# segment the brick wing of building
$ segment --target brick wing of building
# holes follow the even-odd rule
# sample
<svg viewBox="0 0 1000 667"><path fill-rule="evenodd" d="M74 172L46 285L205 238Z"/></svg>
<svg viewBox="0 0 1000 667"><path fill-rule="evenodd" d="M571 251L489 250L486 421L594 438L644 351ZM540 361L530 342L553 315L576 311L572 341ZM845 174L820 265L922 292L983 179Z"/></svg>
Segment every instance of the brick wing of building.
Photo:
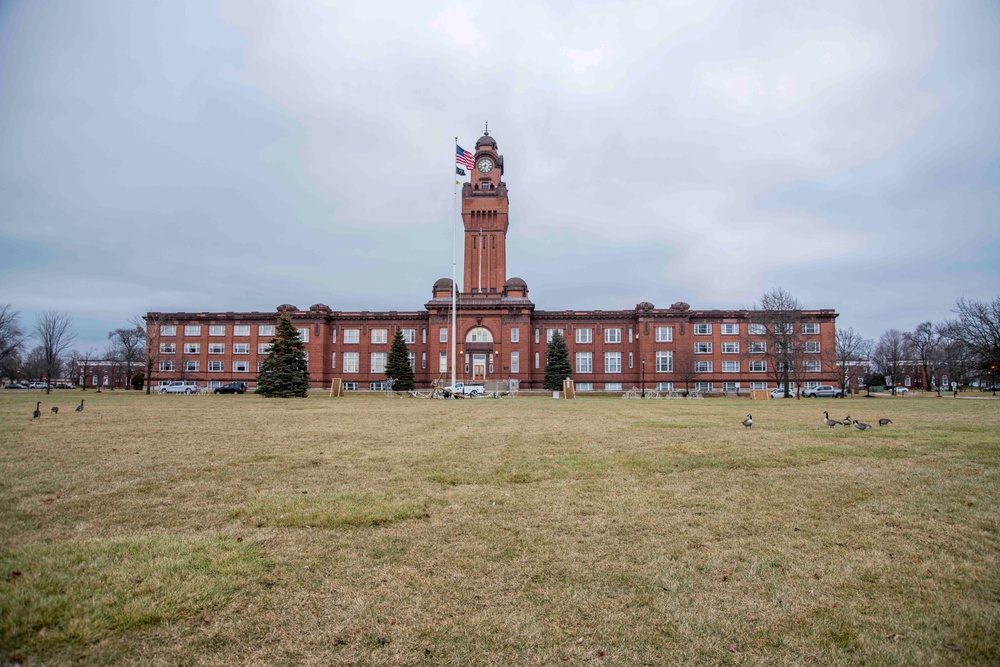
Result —
<svg viewBox="0 0 1000 667"><path fill-rule="evenodd" d="M516 379L524 389L542 387L547 345L556 329L566 338L577 390L619 390L642 386L662 390L685 389L733 392L777 386L774 361L769 361L766 338L744 310L696 310L681 302L661 309L646 301L632 309L608 311L536 311L524 279L506 276L506 239L510 223L508 192L504 180L504 160L493 137L486 134L477 140L471 182L463 185L464 270L456 301L457 359L456 376L467 381ZM395 330L402 329L419 387L450 377L452 280L444 277L433 284L431 298L420 311L344 312L319 303L303 310L285 303L274 312L216 313L148 313L146 317L150 348L156 354L153 383L190 380L213 387L237 380L254 386L259 365L266 355L279 313L288 312L306 346L312 387L329 387L334 378L341 378L346 389L380 389L386 378L384 371ZM802 352L801 380L808 384L838 384L835 362L835 313L831 308L798 312Z"/></svg>

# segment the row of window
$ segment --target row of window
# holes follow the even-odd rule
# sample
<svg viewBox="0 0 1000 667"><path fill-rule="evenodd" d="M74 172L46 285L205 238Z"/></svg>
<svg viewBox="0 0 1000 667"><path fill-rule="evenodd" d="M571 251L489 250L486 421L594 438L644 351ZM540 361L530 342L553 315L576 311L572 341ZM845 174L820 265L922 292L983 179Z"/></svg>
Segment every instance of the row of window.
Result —
<svg viewBox="0 0 1000 667"><path fill-rule="evenodd" d="M182 348L184 354L200 354L201 348L201 343L185 343ZM208 343L207 350L209 354L225 354L225 343ZM249 354L250 346L248 343L233 343L233 354ZM160 343L159 350L161 354L172 354L176 353L176 343ZM270 351L271 343L258 343L258 354L266 354Z"/></svg>
<svg viewBox="0 0 1000 667"><path fill-rule="evenodd" d="M762 341L748 342L748 353L753 354L763 354L767 352L767 343ZM803 352L809 354L819 354L821 351L821 345L819 341L806 341L803 345ZM711 354L713 351L713 343L709 342L696 342L694 345L694 351L698 354ZM722 342L722 354L739 354L741 345L737 342ZM779 343L775 343L775 354L785 354L788 352L787 347Z"/></svg>
<svg viewBox="0 0 1000 667"><path fill-rule="evenodd" d="M226 325L209 325L208 330L209 337L226 337ZM185 325L183 328L185 337L200 337L202 325ZM275 325L258 325L258 336L265 337L275 337ZM177 325L160 325L160 337L173 337L177 335ZM233 336L250 336L251 330L251 325L233 325ZM309 328L298 328L299 338L304 343L309 341Z"/></svg>

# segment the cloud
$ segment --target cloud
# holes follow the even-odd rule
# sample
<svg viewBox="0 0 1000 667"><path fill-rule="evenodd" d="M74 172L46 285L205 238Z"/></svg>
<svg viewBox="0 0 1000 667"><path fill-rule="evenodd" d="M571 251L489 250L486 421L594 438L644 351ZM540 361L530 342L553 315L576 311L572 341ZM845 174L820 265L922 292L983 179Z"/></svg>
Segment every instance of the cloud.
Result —
<svg viewBox="0 0 1000 667"><path fill-rule="evenodd" d="M448 36L453 44L467 50L474 50L484 46L487 38L479 31L464 6L458 5L447 8L442 12L429 24L432 29L439 31Z"/></svg>
<svg viewBox="0 0 1000 667"><path fill-rule="evenodd" d="M594 66L599 64L605 60L611 50L610 45L605 41L597 48L590 50L569 49L566 54L572 62L571 68L576 72L582 73Z"/></svg>

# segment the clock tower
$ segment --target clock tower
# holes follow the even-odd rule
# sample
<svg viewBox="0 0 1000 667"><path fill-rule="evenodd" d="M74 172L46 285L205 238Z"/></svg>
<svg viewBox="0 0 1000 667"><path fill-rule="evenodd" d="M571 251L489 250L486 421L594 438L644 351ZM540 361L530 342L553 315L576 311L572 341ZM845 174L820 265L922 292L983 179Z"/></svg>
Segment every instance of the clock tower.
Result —
<svg viewBox="0 0 1000 667"><path fill-rule="evenodd" d="M505 243L508 226L508 210L509 206L506 183L501 180L504 172L503 156L497 154L497 144L487 129L477 142L474 157L474 167L471 171L471 182L464 184L462 191L462 216L464 228L464 266L463 295L485 296L499 299L503 295L506 278L506 254Z"/></svg>

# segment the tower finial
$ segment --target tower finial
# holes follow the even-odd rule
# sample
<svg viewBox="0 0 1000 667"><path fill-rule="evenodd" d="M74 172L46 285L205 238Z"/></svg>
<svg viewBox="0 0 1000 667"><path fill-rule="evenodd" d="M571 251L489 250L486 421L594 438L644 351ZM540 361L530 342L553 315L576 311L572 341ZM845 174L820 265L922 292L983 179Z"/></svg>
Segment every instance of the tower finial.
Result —
<svg viewBox="0 0 1000 667"><path fill-rule="evenodd" d="M488 126L488 120L487 122L486 120L485 125L484 135L489 135Z"/></svg>

